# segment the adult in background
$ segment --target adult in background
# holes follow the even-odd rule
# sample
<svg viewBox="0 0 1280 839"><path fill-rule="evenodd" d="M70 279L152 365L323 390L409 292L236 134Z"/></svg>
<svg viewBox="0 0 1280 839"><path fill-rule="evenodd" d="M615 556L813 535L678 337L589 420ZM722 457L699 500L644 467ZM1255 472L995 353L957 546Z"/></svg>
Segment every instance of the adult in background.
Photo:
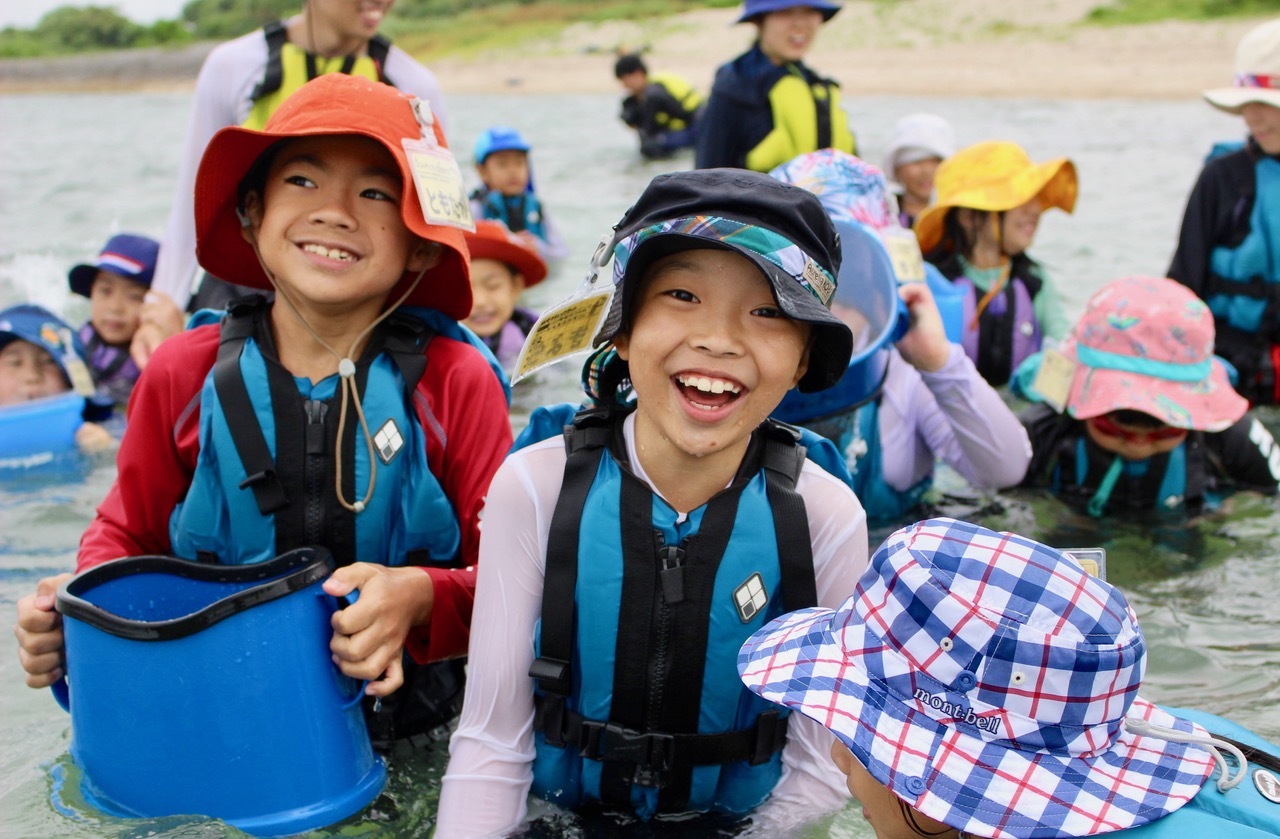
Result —
<svg viewBox="0 0 1280 839"><path fill-rule="evenodd" d="M132 344L133 357L142 367L160 342L181 327L175 309L222 306L239 291L222 280L206 276L195 293L192 288L197 272L193 200L196 171L208 142L219 129L237 125L259 130L284 99L312 78L337 71L384 82L427 101L443 128L447 115L442 94L434 74L377 32L395 0L303 0L301 13L287 20L277 22L218 46L207 57L198 76L177 184L148 300Z"/></svg>
<svg viewBox="0 0 1280 839"><path fill-rule="evenodd" d="M651 75L639 54L626 53L619 56L615 64L615 76L628 93L621 104L620 119L638 133L641 153L646 159L662 159L695 145L697 117L703 99L687 80L673 73L658 73Z"/></svg>
<svg viewBox="0 0 1280 839"><path fill-rule="evenodd" d="M1240 149L1208 159L1187 202L1177 248L1167 274L1205 299L1214 315L1217 334L1216 350L1238 370L1237 389L1255 404L1280 404L1280 294L1280 22L1278 18L1255 28L1245 35L1237 49L1234 87L1205 91L1204 98L1217 109L1243 117L1249 135Z"/></svg>
<svg viewBox="0 0 1280 839"><path fill-rule="evenodd" d="M856 142L840 103L839 84L815 73L801 61L815 40L820 25L831 19L842 7L826 0L746 0L737 23L749 22L757 26L757 39L749 51L719 68L699 127L695 162L696 168L735 167L767 172L803 153L830 148L855 154Z"/></svg>

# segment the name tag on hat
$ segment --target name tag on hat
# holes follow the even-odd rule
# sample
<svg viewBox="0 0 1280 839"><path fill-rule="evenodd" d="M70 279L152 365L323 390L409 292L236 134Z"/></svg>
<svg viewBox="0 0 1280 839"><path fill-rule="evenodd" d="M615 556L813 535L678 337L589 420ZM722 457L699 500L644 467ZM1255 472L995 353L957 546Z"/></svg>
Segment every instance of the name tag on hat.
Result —
<svg viewBox="0 0 1280 839"><path fill-rule="evenodd" d="M432 146L420 140L403 139L402 144L405 150L417 189L417 194L424 218L430 223L449 226L473 232L475 227L461 172L456 159L448 149L438 146Z"/></svg>
<svg viewBox="0 0 1280 839"><path fill-rule="evenodd" d="M589 350L608 310L613 291L612 286L584 296L577 294L549 309L540 316L523 344L512 378L513 384L536 371L570 355Z"/></svg>
<svg viewBox="0 0 1280 839"><path fill-rule="evenodd" d="M1060 414L1065 410L1070 393L1076 369L1076 363L1058 350L1049 348L1042 352L1040 365L1030 386L1031 390L1039 395Z"/></svg>

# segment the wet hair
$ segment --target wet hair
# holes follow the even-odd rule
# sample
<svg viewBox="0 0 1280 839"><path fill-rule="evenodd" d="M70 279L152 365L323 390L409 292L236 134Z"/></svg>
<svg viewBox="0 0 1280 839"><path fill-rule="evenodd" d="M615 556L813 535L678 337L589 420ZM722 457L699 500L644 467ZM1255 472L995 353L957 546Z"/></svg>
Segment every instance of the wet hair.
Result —
<svg viewBox="0 0 1280 839"><path fill-rule="evenodd" d="M246 227L246 198L251 193L257 194L260 201L264 194L267 175L274 160L285 146L293 138L287 138L274 143L259 155L237 186L236 211L241 220L242 225Z"/></svg>
<svg viewBox="0 0 1280 839"><path fill-rule="evenodd" d="M648 71L646 66L638 54L632 53L624 53L619 56L615 64L614 70L616 78L620 79L624 76L638 71L647 73Z"/></svg>

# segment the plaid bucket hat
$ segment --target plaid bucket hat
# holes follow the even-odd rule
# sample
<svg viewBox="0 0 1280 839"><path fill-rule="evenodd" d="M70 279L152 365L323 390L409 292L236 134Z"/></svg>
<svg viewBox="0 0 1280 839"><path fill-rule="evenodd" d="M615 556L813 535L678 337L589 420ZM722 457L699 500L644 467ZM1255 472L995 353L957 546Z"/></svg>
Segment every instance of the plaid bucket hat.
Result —
<svg viewBox="0 0 1280 839"><path fill-rule="evenodd" d="M1245 104L1255 102L1280 107L1280 18L1257 26L1244 35L1236 49L1234 86L1205 91L1203 95L1206 101L1214 107L1231 114L1240 114Z"/></svg>
<svg viewBox="0 0 1280 839"><path fill-rule="evenodd" d="M1208 306L1188 288L1167 278L1131 277L1111 282L1093 295L1061 351L1078 363L1066 405L1071 415L1084 420L1122 409L1142 411L1174 427L1213 432L1225 430L1243 416L1249 402L1232 388L1226 368L1214 357L1214 321Z"/></svg>
<svg viewBox="0 0 1280 839"><path fill-rule="evenodd" d="M1011 211L1039 195L1045 209L1056 207L1068 213L1073 212L1078 190L1077 174L1073 163L1065 157L1054 158L1043 163L1036 164L1018 144L1007 141L987 141L960 150L940 164L935 175L935 201L916 220L915 229L922 251L927 254L939 245L943 237L945 216L950 209L960 207L991 212Z"/></svg>
<svg viewBox="0 0 1280 839"><path fill-rule="evenodd" d="M853 337L849 327L828 309L837 287L841 256L839 236L821 203L806 190L779 181L765 174L737 169L704 169L657 175L616 226L612 242L614 295L611 308L593 343L599 346L630 326L637 281L656 259L682 251L709 248L735 252L751 261L769 281L778 306L788 318L813 324L813 343L808 370L797 386L803 392L822 390L838 382L852 357Z"/></svg>
<svg viewBox="0 0 1280 839"><path fill-rule="evenodd" d="M410 163L401 140L418 140L427 129L419 119L419 109L429 112L427 103L380 82L341 73L330 73L310 81L286 99L260 131L237 127L222 128L211 140L201 160L194 188L198 262L210 273L244 285L271 291L272 287L257 258L253 247L244 239L239 218L241 182L265 153L282 140L314 136L362 136L381 143L397 163L404 185L400 200L401 217L409 230L418 237L443 246L438 262L425 273L403 305L434 308L455 319L466 319L472 307L468 254L461 229L429 223L424 217ZM407 271L388 298L395 301L417 276ZM430 130L440 147L448 148L438 121L431 119Z"/></svg>
<svg viewBox="0 0 1280 839"><path fill-rule="evenodd" d="M147 289L151 287L159 249L159 242L149 237L135 234L121 233L113 236L108 240L93 263L76 265L68 272L68 283L72 292L85 297L90 297L93 283L101 269L108 271Z"/></svg>
<svg viewBox="0 0 1280 839"><path fill-rule="evenodd" d="M803 713L831 730L878 781L919 812L974 836L1022 839L1094 835L1141 825L1175 811L1198 793L1215 764L1207 748L1138 732L1153 724L1205 737L1206 731L1136 696L1145 668L1145 643L1133 613L1119 590L1093 577L1062 552L1025 538L950 519L933 519L894 532L877 551L852 596L837 610L810 608L782 616L755 633L742 647L737 667L746 686L764 698Z"/></svg>

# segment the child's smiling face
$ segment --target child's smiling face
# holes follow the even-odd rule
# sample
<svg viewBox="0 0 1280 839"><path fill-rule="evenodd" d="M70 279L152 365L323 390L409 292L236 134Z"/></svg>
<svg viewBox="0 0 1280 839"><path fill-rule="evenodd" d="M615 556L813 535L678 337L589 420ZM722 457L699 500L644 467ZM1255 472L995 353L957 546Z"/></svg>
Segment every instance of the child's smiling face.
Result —
<svg viewBox="0 0 1280 839"><path fill-rule="evenodd" d="M12 405L61 393L69 389L59 365L48 351L25 340L18 339L9 341L0 351L0 406Z"/></svg>
<svg viewBox="0 0 1280 839"><path fill-rule="evenodd" d="M471 275L473 306L472 313L463 323L481 337L489 337L498 333L511 318L524 287L523 278L500 260L480 258L471 260Z"/></svg>
<svg viewBox="0 0 1280 839"><path fill-rule="evenodd" d="M436 258L437 246L417 238L402 221L400 205L404 185L398 165L384 146L366 137L337 135L290 140L275 154L266 176L262 193L249 192L245 202L249 228L264 264L294 302L320 312L338 314L366 307L379 312L405 271L420 272Z"/></svg>
<svg viewBox="0 0 1280 839"><path fill-rule="evenodd" d="M105 343L120 346L130 342L138 326L147 288L110 271L99 270L92 285L90 295L90 319L94 328Z"/></svg>
<svg viewBox="0 0 1280 839"><path fill-rule="evenodd" d="M703 458L721 453L740 460L751 434L807 371L810 325L784 316L776 302L769 282L753 262L735 252L708 248L678 252L654 261L636 294L635 313L630 331L613 339L620 355L629 362L631 381L637 395L637 446L645 456Z"/></svg>

